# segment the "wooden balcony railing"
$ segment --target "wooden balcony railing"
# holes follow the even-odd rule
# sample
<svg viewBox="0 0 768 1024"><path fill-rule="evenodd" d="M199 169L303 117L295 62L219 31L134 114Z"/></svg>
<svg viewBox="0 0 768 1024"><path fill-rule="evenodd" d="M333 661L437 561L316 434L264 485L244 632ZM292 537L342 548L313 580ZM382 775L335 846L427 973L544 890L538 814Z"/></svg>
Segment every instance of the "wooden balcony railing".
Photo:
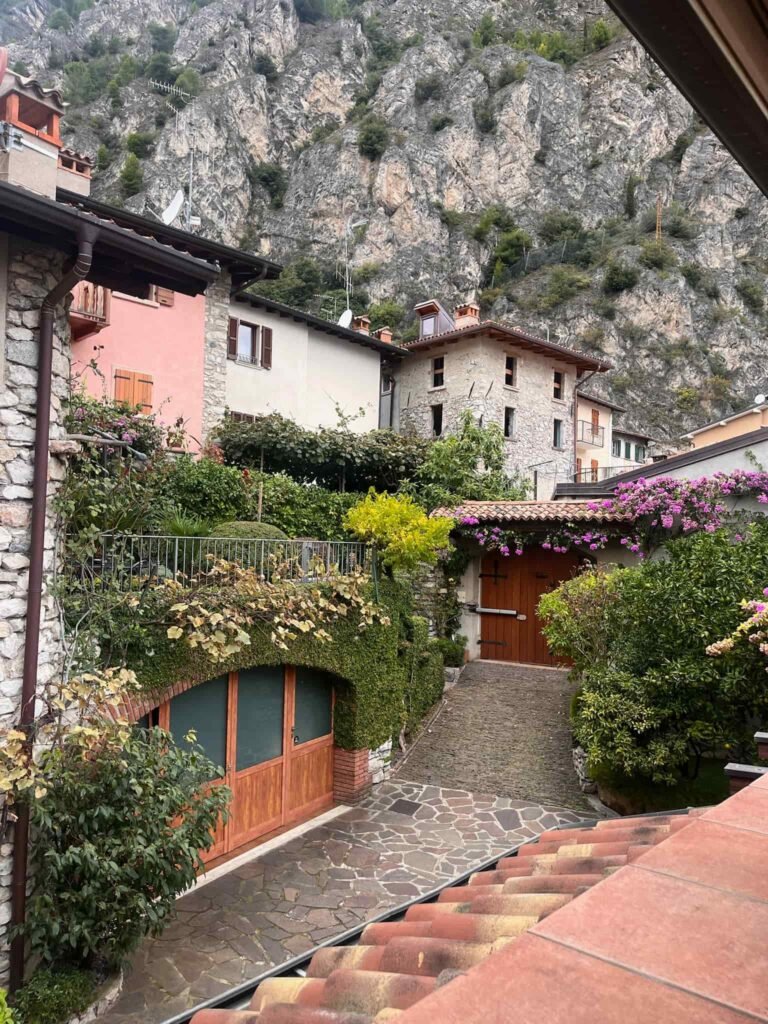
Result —
<svg viewBox="0 0 768 1024"><path fill-rule="evenodd" d="M73 290L73 297L69 312L70 324L74 340L78 340L88 335L99 331L110 324L110 310L111 290L87 281L81 281Z"/></svg>

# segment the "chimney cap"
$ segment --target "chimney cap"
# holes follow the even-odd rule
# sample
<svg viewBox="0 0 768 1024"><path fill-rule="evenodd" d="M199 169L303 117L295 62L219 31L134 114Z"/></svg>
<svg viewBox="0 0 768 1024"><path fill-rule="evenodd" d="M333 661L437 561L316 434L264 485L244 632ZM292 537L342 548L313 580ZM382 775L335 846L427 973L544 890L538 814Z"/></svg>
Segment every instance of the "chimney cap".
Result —
<svg viewBox="0 0 768 1024"><path fill-rule="evenodd" d="M387 343L391 343L393 339L393 332L391 328L388 326L383 326L373 332L374 336L380 340Z"/></svg>
<svg viewBox="0 0 768 1024"><path fill-rule="evenodd" d="M370 329L371 319L366 315L361 315L353 317L352 325L352 329L358 331L359 333L370 334Z"/></svg>

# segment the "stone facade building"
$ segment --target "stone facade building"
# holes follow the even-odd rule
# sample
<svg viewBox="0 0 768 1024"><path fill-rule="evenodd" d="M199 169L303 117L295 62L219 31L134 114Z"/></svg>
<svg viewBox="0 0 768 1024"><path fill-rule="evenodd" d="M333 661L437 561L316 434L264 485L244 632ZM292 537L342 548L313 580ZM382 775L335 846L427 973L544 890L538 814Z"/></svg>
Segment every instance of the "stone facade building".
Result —
<svg viewBox="0 0 768 1024"><path fill-rule="evenodd" d="M557 481L572 479L576 467L575 430L576 389L584 374L606 371L610 364L507 326L480 320L478 306L471 304L459 307L452 318L437 301L418 305L420 338L404 347L411 353L395 371L399 430L425 437L437 437L456 430L465 412L470 411L478 423L486 426L494 422L503 430L507 453L506 462L509 473L518 473L532 482L533 497L550 497Z"/></svg>

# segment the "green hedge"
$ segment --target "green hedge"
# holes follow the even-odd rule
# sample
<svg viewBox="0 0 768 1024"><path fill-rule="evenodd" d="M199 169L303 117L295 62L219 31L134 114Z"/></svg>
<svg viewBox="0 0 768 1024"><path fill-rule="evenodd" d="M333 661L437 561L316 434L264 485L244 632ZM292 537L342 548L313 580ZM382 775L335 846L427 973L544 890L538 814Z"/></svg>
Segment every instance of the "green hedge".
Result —
<svg viewBox="0 0 768 1024"><path fill-rule="evenodd" d="M251 631L251 644L223 664L212 664L199 653L181 642L168 640L163 629L128 655L127 662L135 670L145 692L161 694L180 679L201 682L230 671L257 666L294 665L322 670L337 676L346 684L339 687L334 717L336 742L345 749L375 748L400 731L403 726L412 727L439 698L443 687L443 662L438 643L429 639L426 620L411 615L410 594L405 583L385 580L380 583L380 600L391 620L388 625L376 624L360 631L355 617L326 626L334 641L323 643L306 634L289 643L288 650L279 650L271 640L268 629Z"/></svg>
<svg viewBox="0 0 768 1024"><path fill-rule="evenodd" d="M247 540L254 539L287 539L286 533L273 524L262 521L230 521L221 523L210 532L210 536L228 539L234 538Z"/></svg>

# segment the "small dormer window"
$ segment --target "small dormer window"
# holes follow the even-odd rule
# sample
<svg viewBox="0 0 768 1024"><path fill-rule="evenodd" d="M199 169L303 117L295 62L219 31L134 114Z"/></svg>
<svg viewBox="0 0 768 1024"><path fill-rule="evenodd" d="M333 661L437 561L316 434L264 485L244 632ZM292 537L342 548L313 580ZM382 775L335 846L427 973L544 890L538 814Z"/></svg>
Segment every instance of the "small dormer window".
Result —
<svg viewBox="0 0 768 1024"><path fill-rule="evenodd" d="M437 319L435 315L423 316L421 320L421 337L428 337L434 335L436 331L436 327Z"/></svg>

